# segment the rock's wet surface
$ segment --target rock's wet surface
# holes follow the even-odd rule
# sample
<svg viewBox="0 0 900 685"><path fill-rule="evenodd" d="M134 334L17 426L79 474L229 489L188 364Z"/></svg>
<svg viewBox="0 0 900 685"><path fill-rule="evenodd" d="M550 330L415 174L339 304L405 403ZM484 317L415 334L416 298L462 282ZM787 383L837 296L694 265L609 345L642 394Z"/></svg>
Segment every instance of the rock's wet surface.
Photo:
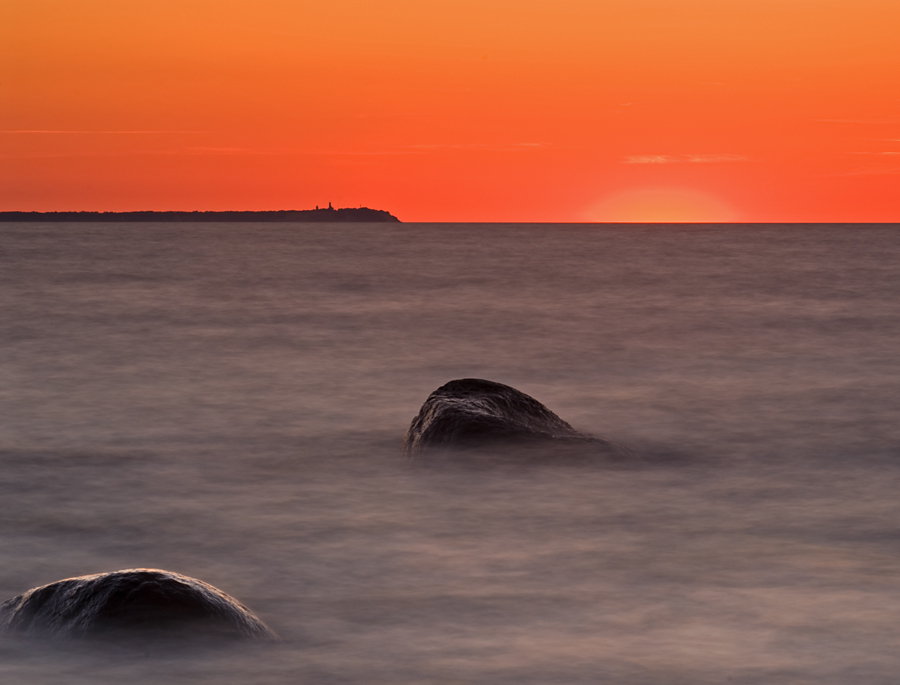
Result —
<svg viewBox="0 0 900 685"><path fill-rule="evenodd" d="M523 458L549 460L571 456L623 455L626 451L608 441L579 432L537 400L512 387L489 380L468 378L450 381L436 390L428 397L407 431L404 442L404 451L415 456L435 451L515 448ZM530 448L544 448L538 452Z"/></svg>
<svg viewBox="0 0 900 685"><path fill-rule="evenodd" d="M188 638L196 637L247 638L264 639L277 637L253 613L233 598L207 583L175 573L153 569L130 569L114 572L66 579L32 589L0 605L0 633L13 636L58 639L94 639L139 637Z"/></svg>

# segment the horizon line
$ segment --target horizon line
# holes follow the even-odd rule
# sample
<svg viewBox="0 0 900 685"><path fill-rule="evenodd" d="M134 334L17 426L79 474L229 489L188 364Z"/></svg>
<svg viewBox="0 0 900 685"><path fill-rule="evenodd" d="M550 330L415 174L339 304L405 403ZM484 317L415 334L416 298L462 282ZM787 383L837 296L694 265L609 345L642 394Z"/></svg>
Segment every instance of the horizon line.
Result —
<svg viewBox="0 0 900 685"><path fill-rule="evenodd" d="M517 224L538 225L690 225L725 226L750 225L794 225L798 226L823 225L836 226L859 225L900 225L900 219L893 221L817 221L813 220L765 221L742 220L736 221L704 221L674 220L670 221L610 220L605 221L563 220L518 220L426 220L402 221L388 211L361 206L355 207L317 207L310 209L221 210L205 210L201 209L187 210L0 210L0 221L9 222L16 220L16 215L41 216L53 217L62 214L94 215L163 214L226 214L235 215L335 212L346 210L363 210L390 215L399 223L416 224L480 224L503 225Z"/></svg>

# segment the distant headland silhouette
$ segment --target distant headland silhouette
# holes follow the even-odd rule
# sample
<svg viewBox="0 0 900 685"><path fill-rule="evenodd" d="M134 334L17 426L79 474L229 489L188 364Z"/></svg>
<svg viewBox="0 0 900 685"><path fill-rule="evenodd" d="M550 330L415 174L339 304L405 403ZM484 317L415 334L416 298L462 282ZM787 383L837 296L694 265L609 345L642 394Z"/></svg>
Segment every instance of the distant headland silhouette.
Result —
<svg viewBox="0 0 900 685"><path fill-rule="evenodd" d="M17 222L281 222L401 222L398 218L384 210L371 209L366 207L334 209L330 202L326 208L307 210L233 211L142 211L108 212L83 211L41 212L7 211L0 213L0 221Z"/></svg>

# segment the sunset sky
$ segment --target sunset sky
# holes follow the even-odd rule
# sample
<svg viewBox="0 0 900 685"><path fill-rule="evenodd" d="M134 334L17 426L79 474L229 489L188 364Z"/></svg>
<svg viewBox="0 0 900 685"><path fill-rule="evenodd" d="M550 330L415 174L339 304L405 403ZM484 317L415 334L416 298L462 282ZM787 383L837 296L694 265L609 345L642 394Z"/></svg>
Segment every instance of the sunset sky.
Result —
<svg viewBox="0 0 900 685"><path fill-rule="evenodd" d="M299 209L328 204L387 209L405 221L723 221L898 222L900 214L900 0L59 0L0 0L0 210L138 210Z"/></svg>

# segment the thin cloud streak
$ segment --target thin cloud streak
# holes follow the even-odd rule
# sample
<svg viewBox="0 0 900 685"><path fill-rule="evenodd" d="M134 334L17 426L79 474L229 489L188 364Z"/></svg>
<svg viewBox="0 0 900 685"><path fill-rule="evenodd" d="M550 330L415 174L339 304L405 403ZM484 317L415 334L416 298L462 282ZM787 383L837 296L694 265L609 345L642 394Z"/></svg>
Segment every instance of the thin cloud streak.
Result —
<svg viewBox="0 0 900 685"><path fill-rule="evenodd" d="M628 164L672 164L721 163L749 161L749 158L741 155L731 154L708 154L674 155L658 154L656 155L631 155L624 158L623 163Z"/></svg>

